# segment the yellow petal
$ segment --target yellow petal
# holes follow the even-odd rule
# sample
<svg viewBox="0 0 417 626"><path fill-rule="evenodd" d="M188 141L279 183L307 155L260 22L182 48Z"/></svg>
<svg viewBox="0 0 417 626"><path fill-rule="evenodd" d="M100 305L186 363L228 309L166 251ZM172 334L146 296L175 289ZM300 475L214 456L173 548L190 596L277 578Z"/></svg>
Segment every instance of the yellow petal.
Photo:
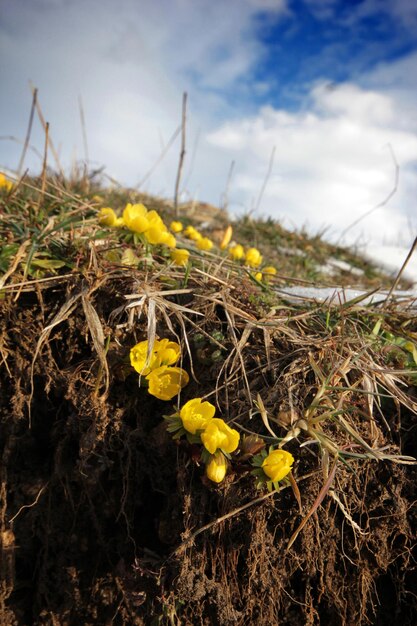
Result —
<svg viewBox="0 0 417 626"><path fill-rule="evenodd" d="M227 470L227 460L221 452L212 456L206 466L206 474L208 478L212 481L216 483L222 482L226 474Z"/></svg>
<svg viewBox="0 0 417 626"><path fill-rule="evenodd" d="M292 465L294 461L294 456L285 450L279 449L277 450L273 450L264 460L262 464L262 468L267 477L268 477L274 482L282 480L291 470Z"/></svg>
<svg viewBox="0 0 417 626"><path fill-rule="evenodd" d="M220 244L220 249L224 250L225 249L226 249L231 240L232 236L233 230L231 225L229 225L225 231L223 238Z"/></svg>
<svg viewBox="0 0 417 626"><path fill-rule="evenodd" d="M184 249L175 249L171 251L171 259L174 263L175 264L181 266L187 265L189 258L189 251Z"/></svg>

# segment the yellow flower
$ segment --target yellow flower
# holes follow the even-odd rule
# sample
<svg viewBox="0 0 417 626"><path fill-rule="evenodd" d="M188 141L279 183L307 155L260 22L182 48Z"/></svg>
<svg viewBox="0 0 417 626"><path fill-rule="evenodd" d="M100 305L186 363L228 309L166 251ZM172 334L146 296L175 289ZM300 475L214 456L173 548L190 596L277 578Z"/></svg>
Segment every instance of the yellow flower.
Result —
<svg viewBox="0 0 417 626"><path fill-rule="evenodd" d="M197 240L197 248L200 250L205 251L209 251L213 247L213 243L210 239L206 237L203 237L199 240Z"/></svg>
<svg viewBox="0 0 417 626"><path fill-rule="evenodd" d="M101 209L98 216L99 223L104 226L115 227L123 225L123 218L119 218L116 214L112 208L107 207Z"/></svg>
<svg viewBox="0 0 417 626"><path fill-rule="evenodd" d="M148 374L154 369L160 366L159 361L158 363L155 347L155 343L148 359L148 350L149 344L148 339L144 341L140 342L131 348L130 353L130 362L133 368L140 374L145 376Z"/></svg>
<svg viewBox="0 0 417 626"><path fill-rule="evenodd" d="M161 241L160 243L170 248L175 248L177 243L175 238L173 234L166 231L162 233L161 237Z"/></svg>
<svg viewBox="0 0 417 626"><path fill-rule="evenodd" d="M218 452L212 456L206 466L206 474L209 479L214 482L218 483L222 482L226 474L227 470L227 460L222 452Z"/></svg>
<svg viewBox="0 0 417 626"><path fill-rule="evenodd" d="M238 432L229 427L222 419L212 418L201 435L202 443L209 452L213 454L219 449L226 453L232 453L238 446L240 436Z"/></svg>
<svg viewBox="0 0 417 626"><path fill-rule="evenodd" d="M156 211L152 210L148 212L147 217L149 224L149 226L145 233L145 236L148 242L154 245L163 243L167 235L168 235L167 228L162 219Z"/></svg>
<svg viewBox="0 0 417 626"><path fill-rule="evenodd" d="M180 357L181 351L179 344L175 342L171 341L167 339L163 339L157 342L156 353L160 362L160 365L174 365L178 361Z"/></svg>
<svg viewBox="0 0 417 626"><path fill-rule="evenodd" d="M149 228L145 232L145 236L148 242L154 245L162 243L165 235L165 230L158 225L154 225Z"/></svg>
<svg viewBox="0 0 417 626"><path fill-rule="evenodd" d="M150 372L146 377L149 383L148 392L157 398L163 400L171 400L174 396L178 395L179 391L189 382L189 377L186 371L178 367L172 367L164 365Z"/></svg>
<svg viewBox="0 0 417 626"><path fill-rule="evenodd" d="M174 233L178 233L182 231L183 229L183 224L179 221L172 221L170 225L170 230Z"/></svg>
<svg viewBox="0 0 417 626"><path fill-rule="evenodd" d="M184 231L184 236L188 238L189 238L197 232L195 228L189 224Z"/></svg>
<svg viewBox="0 0 417 626"><path fill-rule="evenodd" d="M6 177L1 171L0 174L0 188L5 188L8 193L12 188L13 186L13 183L9 180Z"/></svg>
<svg viewBox="0 0 417 626"><path fill-rule="evenodd" d="M220 244L220 249L224 250L225 249L226 249L231 240L232 235L233 231L231 225L229 225L225 231L223 238Z"/></svg>
<svg viewBox="0 0 417 626"><path fill-rule="evenodd" d="M240 260L245 256L245 252L243 247L241 244L237 244L229 248L229 254L233 260Z"/></svg>
<svg viewBox="0 0 417 626"><path fill-rule="evenodd" d="M258 281L262 281L262 276L263 278L262 272L255 272L257 273L253 274L254 278Z"/></svg>
<svg viewBox="0 0 417 626"><path fill-rule="evenodd" d="M204 401L200 398L194 398L186 403L181 409L180 414L184 429L191 434L195 434L199 430L203 430L212 419L215 413L215 408L209 401Z"/></svg>
<svg viewBox="0 0 417 626"><path fill-rule="evenodd" d="M263 272L265 282L269 282L271 278L277 274L277 271L275 267L271 266L267 266L262 269L262 274Z"/></svg>
<svg viewBox="0 0 417 626"><path fill-rule="evenodd" d="M184 249L173 249L171 252L171 259L174 263L176 265L183 266L187 265L189 258L189 251Z"/></svg>
<svg viewBox="0 0 417 626"><path fill-rule="evenodd" d="M245 260L247 265L254 268L259 266L260 265L262 261L262 257L258 249L254 248L249 248L246 253Z"/></svg>
<svg viewBox="0 0 417 626"><path fill-rule="evenodd" d="M294 459L291 453L281 449L277 449L269 453L269 454L264 460L262 464L262 468L265 474L274 482L282 480L291 470Z"/></svg>
<svg viewBox="0 0 417 626"><path fill-rule="evenodd" d="M146 231L149 227L149 221L147 217L148 212L146 208L143 204L134 204L128 203L125 208L123 212L123 220L128 229L134 232L138 233L142 233Z"/></svg>
<svg viewBox="0 0 417 626"><path fill-rule="evenodd" d="M202 235L192 226L188 226L185 230L184 232L184 236L196 242L200 241L202 239Z"/></svg>
<svg viewBox="0 0 417 626"><path fill-rule="evenodd" d="M137 343L130 351L130 361L133 368L141 375L146 376L152 371L163 366L167 366L175 364L178 360L180 356L180 346L175 342L169 341L167 338L160 341L155 341L151 352L148 357L149 344L148 340Z"/></svg>

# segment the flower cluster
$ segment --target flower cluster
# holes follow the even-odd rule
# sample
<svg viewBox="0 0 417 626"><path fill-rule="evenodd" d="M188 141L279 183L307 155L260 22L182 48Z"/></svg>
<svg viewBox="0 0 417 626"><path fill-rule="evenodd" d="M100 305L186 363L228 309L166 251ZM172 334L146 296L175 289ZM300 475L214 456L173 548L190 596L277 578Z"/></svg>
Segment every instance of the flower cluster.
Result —
<svg viewBox="0 0 417 626"><path fill-rule="evenodd" d="M183 233L185 237L195 242L197 248L202 251L210 251L214 245L212 240L207 237L204 237L197 229L190 225L191 226L187 226Z"/></svg>
<svg viewBox="0 0 417 626"><path fill-rule="evenodd" d="M234 452L240 463L251 460L255 468L252 473L258 478L258 485L266 484L269 490L277 488L279 483L290 473L294 460L293 456L286 450L270 448L268 454L265 450L265 442L259 436L244 436L241 442L240 433L222 419L215 417L216 410L214 405L200 397L189 399L174 415L164 416L168 423L167 428L175 440L185 436L190 444L201 446L199 456L205 465L205 474L210 481L218 484L224 480ZM178 395L180 391L189 381L188 373L177 365L181 355L181 349L178 343L165 338L151 343L147 340L138 343L130 349L130 364L148 387L148 393L161 400L168 401Z"/></svg>
<svg viewBox="0 0 417 626"><path fill-rule="evenodd" d="M149 210L141 203L134 204L128 203L123 211L122 216L118 216L112 208L104 207L100 209L98 217L100 225L116 228L125 227L151 245L163 245L171 249L170 257L173 264L179 266L188 266L190 252L186 249L176 249L177 241L174 235L181 233L183 237L193 242L198 250L205 252L212 250L214 243L209 237L205 237L194 226L189 225L185 228L181 221L173 220L168 228L156 210ZM263 257L259 250L253 247L246 249L240 244L232 241L233 228L230 224L225 230L219 246L220 250L224 250L232 260L239 262L255 272L251 274L255 280L267 283L277 272L273 266L263 266ZM136 257L131 261L124 264L134 264L138 261Z"/></svg>
<svg viewBox="0 0 417 626"><path fill-rule="evenodd" d="M163 400L171 400L189 381L189 377L186 371L176 365L181 355L180 345L175 342L165 339L160 340L155 340L152 346L147 340L137 343L130 351L130 362L132 367L142 376L144 376L148 384L148 392L157 398Z"/></svg>
<svg viewBox="0 0 417 626"><path fill-rule="evenodd" d="M203 444L202 458L206 465L206 475L212 482L221 483L227 473L228 461L231 453L235 452L239 445L240 436L238 432L227 424L223 419L215 418L215 408L211 403L200 398L193 398L183 405L179 412L166 418L169 422L168 429L177 438L184 434L190 443L199 443Z"/></svg>
<svg viewBox="0 0 417 626"><path fill-rule="evenodd" d="M246 249L240 244L232 241L232 227L230 225L225 231L220 247L223 251L227 249L228 255L234 261L240 262L251 269L258 270L253 276L258 281L268 282L277 272L273 266L266 266L259 270L261 268L263 261L262 255L258 249L253 247Z"/></svg>
<svg viewBox="0 0 417 626"><path fill-rule="evenodd" d="M149 211L142 203L134 204L128 203L123 211L122 216L118 217L112 208L106 207L100 209L98 218L101 225L112 227L126 227L132 232L143 236L146 242L152 245L157 245L161 244L171 248L176 248L176 240L173 234L169 232L167 227L158 213L154 210Z"/></svg>

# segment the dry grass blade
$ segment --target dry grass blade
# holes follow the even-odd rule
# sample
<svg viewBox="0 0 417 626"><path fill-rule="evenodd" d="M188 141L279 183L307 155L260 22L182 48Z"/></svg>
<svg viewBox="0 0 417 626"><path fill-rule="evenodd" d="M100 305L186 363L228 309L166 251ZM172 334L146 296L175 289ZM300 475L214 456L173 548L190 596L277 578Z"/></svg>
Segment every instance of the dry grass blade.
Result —
<svg viewBox="0 0 417 626"><path fill-rule="evenodd" d="M337 460L336 458L331 469L329 475L321 489L314 503L307 514L294 532L289 540L287 547L287 551L289 550L308 521L318 508L322 502L329 490L335 477L337 464Z"/></svg>
<svg viewBox="0 0 417 626"><path fill-rule="evenodd" d="M259 393L258 392L255 404L256 408L257 407L263 423L268 432L275 438L279 440L278 436L273 430L270 425L267 411L265 407L262 399Z"/></svg>
<svg viewBox="0 0 417 626"><path fill-rule="evenodd" d="M298 504L299 508L300 515L304 514L303 513L303 510L301 496L297 483L292 472L289 472L288 476L293 492Z"/></svg>
<svg viewBox="0 0 417 626"><path fill-rule="evenodd" d="M25 240L20 246L16 254L10 267L6 272L0 279L0 289L2 289L9 277L11 277L16 270L21 261L25 258L26 254L26 248L31 244L30 240Z"/></svg>
<svg viewBox="0 0 417 626"><path fill-rule="evenodd" d="M68 299L54 317L51 323L43 329L37 343L32 361L30 373L30 389L31 389L28 402L29 416L29 424L31 420L31 403L33 398L34 388L34 368L36 360L43 345L47 340L52 330L68 318L77 305L78 301L82 296L82 292L75 294Z"/></svg>
<svg viewBox="0 0 417 626"><path fill-rule="evenodd" d="M105 336L99 316L90 301L87 294L82 294L82 305L89 330L93 341L94 347L97 353L102 369L105 374L105 382L104 391L102 395L103 397L107 394L109 386L109 379L110 379L105 347Z"/></svg>

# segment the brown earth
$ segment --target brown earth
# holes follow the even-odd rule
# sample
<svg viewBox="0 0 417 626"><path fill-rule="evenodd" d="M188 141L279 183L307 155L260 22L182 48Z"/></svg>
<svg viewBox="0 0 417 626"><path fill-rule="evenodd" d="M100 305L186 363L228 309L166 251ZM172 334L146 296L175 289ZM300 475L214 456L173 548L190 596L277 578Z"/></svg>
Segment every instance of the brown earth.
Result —
<svg viewBox="0 0 417 626"><path fill-rule="evenodd" d="M0 302L1 395L0 399L1 507L2 559L1 563L0 616L1 626L140 625L299 625L344 626L372 624L414 626L417 622L416 526L416 467L361 459L347 465L339 464L335 488L342 505L328 495L288 551L288 540L302 519L291 488L271 495L257 491L248 467L243 461L218 488L207 482L196 453L186 443L174 444L160 416L173 411L171 405L147 395L126 363L129 347L146 336L146 319L118 329L117 324L127 324L124 295L141 287L125 275L87 275L23 290L15 302L16 289ZM214 330L223 332L226 349L233 345L226 313L213 299L199 304L205 318L189 316L186 329L192 348L195 378L185 390L183 401L218 388L216 402L221 413L238 418L248 402L243 376L228 385L221 361L212 358L216 347L207 339L196 349L192 339L202 330L210 337ZM272 338L272 366L266 367L262 330L254 329L246 350L251 392L269 398L269 404L279 405L286 396L283 377L302 349L314 350L314 336L306 348L294 345L284 336ZM417 456L415 415L387 398L383 407L384 419L376 424L379 445L401 446L401 453ZM324 480L315 452L291 442L288 447L298 459L296 472L305 514L317 497ZM81 291L97 313L110 342L108 351L109 379L106 393L106 372L96 355L86 314L90 309L82 304ZM302 407L313 391L308 374L296 402ZM247 411L239 424L263 430L259 417L249 421ZM167 336L166 325L158 321L158 336ZM169 313L175 331L182 335L176 316ZM241 307L256 318L257 312L248 302ZM243 324L235 323L237 338L242 337ZM190 372L188 356L184 366Z"/></svg>

